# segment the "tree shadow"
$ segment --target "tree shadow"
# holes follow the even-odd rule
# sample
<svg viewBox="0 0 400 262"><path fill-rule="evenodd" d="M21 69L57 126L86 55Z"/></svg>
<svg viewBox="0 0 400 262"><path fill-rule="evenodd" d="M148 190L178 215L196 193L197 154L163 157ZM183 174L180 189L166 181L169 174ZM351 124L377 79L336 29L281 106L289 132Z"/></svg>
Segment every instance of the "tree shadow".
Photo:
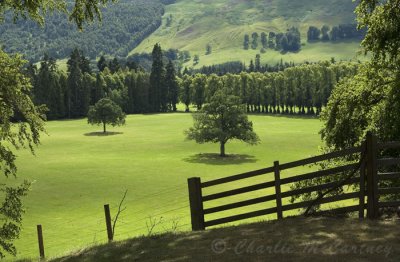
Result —
<svg viewBox="0 0 400 262"><path fill-rule="evenodd" d="M231 154L224 156L226 157L222 157L218 154L214 153L199 153L201 154L196 154L183 159L185 161L191 163L198 163L216 165L236 165L246 163L254 163L258 161L255 157L250 155L244 154Z"/></svg>
<svg viewBox="0 0 400 262"><path fill-rule="evenodd" d="M301 114L294 113L296 114L290 114L272 113L261 113L251 112L246 114L253 116L267 116L283 118L300 119L319 119L319 116L315 115Z"/></svg>
<svg viewBox="0 0 400 262"><path fill-rule="evenodd" d="M88 136L111 136L116 135L123 134L123 132L112 132L106 131L108 132L103 133L105 132L94 132L86 133L83 135Z"/></svg>
<svg viewBox="0 0 400 262"><path fill-rule="evenodd" d="M167 233L145 237L138 237L118 242L113 242L78 250L68 256L61 257L49 261L58 262L93 261L99 262L118 261L241 261L274 261L278 262L293 261L305 262L310 261L332 262L341 261L390 261L397 262L400 255L400 248L398 222L357 220L353 219L313 218L304 218L300 217L235 226L210 230L185 233ZM218 241L222 246L215 245Z"/></svg>

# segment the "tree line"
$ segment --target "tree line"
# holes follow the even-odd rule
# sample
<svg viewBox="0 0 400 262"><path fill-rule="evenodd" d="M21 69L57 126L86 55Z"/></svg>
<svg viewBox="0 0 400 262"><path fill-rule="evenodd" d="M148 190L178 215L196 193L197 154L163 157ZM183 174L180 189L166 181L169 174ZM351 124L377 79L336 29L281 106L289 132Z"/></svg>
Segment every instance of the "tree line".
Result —
<svg viewBox="0 0 400 262"><path fill-rule="evenodd" d="M260 35L256 32L251 33L251 40L249 35L247 34L244 35L243 47L246 51L251 47L251 49L258 49L260 42L261 46L260 52L265 53L268 48L271 49L284 52L298 52L301 48L301 36L299 30L295 27L290 27L285 33L279 32L280 33L273 32L269 32L268 36L264 31Z"/></svg>
<svg viewBox="0 0 400 262"><path fill-rule="evenodd" d="M242 103L246 105L247 112L258 113L289 114L299 113L300 114L319 114L327 102L331 92L336 83L343 78L354 75L357 71L358 67L357 63L342 62L333 64L329 62L323 62L314 64L305 64L287 68L283 71L262 73L258 72L242 72L239 74L227 74L222 76L197 74L192 76L185 75L179 80L181 93L180 101L186 105L188 111L191 105L195 105L197 109L201 109L202 105L209 102L217 90L228 90L228 94L240 97Z"/></svg>
<svg viewBox="0 0 400 262"><path fill-rule="evenodd" d="M242 72L263 72L261 73L270 72L275 72L282 71L287 68L295 66L295 62L284 62L282 58L278 63L272 64L261 64L261 60L260 54L255 55L254 63L251 59L248 66L244 63L240 61L227 62L220 64L216 64L208 66L202 66L201 68L197 69L190 68L190 69L185 68L183 71L183 74L190 74L192 75L198 73L209 75L214 74L221 76L230 73L234 74L238 74ZM332 63L336 60L332 59Z"/></svg>
<svg viewBox="0 0 400 262"><path fill-rule="evenodd" d="M191 75L187 72L178 76L172 62L164 63L161 47L157 44L152 52L153 62L151 72L146 72L138 68L122 67L113 72L106 66L94 74L89 65L89 60L78 50L73 51L68 62L68 69L66 73L59 70L54 59L46 55L38 70L33 66L28 67L27 71L33 80L33 90L32 95L36 104L44 104L48 107L47 118L52 119L85 117L91 105L103 98L109 98L121 107L126 114L176 111L178 102L184 103L188 112L192 106L200 110L204 104L209 102L217 90L228 90L229 94L239 97L246 108L248 112L280 114L319 114L327 102L333 88L342 78L356 74L358 67L358 63L344 62L322 62L288 67L282 71L272 72L243 72L236 74L229 73L219 76L215 74L208 75L199 73ZM98 66L101 66L100 60Z"/></svg>
<svg viewBox="0 0 400 262"><path fill-rule="evenodd" d="M314 26L310 26L307 33L307 39L309 42L322 41L332 41L332 42L349 39L358 40L362 40L365 36L366 32L365 28L361 29L357 29L357 24L341 24L331 28L327 25L324 25L320 28Z"/></svg>

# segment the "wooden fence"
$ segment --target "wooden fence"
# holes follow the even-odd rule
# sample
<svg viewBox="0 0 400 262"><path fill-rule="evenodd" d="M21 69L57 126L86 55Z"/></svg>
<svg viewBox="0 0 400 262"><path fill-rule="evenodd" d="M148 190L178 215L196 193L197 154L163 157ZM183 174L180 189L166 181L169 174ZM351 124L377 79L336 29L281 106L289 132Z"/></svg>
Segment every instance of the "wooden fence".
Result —
<svg viewBox="0 0 400 262"><path fill-rule="evenodd" d="M394 142L378 143L376 137L369 133L361 146L321 155L283 164L275 160L273 166L253 171L204 182L198 177L189 178L188 183L192 230L203 230L208 227L250 218L272 214L276 214L277 219L283 219L283 211L295 210L303 208L309 208L317 204L322 204L352 199L358 200L358 204L317 212L321 214L328 212L339 213L358 212L359 218L364 218L364 211L367 210L367 217L373 219L379 217L379 207L395 207L400 205L400 201L383 202L379 200L379 196L389 194L400 194L400 187L379 188L379 184L385 181L400 180L400 172L393 172L393 166L400 165L400 158L384 158L378 159L378 155L387 150L400 149L400 142ZM327 169L289 177L281 178L281 171L329 160L346 157L352 155L360 160L356 163L346 164ZM352 192L344 192L338 195L323 197L314 200L282 205L282 199L311 192L319 192L321 197L330 190L347 185L351 185L359 183L359 190ZM202 189L259 176L273 175L274 180L268 182L260 183L203 196ZM202 205L206 202L267 188L274 188L276 193L233 203L229 203L215 207L205 209ZM235 215L206 221L205 215L267 202L274 201L276 206L255 211ZM293 189L282 193L282 185L285 185L322 177L336 175L344 172L348 175L343 180ZM377 172L382 169L382 173Z"/></svg>

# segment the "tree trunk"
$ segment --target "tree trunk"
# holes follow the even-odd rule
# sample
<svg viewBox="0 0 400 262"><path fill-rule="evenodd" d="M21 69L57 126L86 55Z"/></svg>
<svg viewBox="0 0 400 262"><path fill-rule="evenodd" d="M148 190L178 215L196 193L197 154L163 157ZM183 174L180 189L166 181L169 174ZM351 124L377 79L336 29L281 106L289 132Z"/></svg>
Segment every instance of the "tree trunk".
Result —
<svg viewBox="0 0 400 262"><path fill-rule="evenodd" d="M221 157L225 157L226 156L225 153L225 142L220 142L220 155Z"/></svg>
<svg viewBox="0 0 400 262"><path fill-rule="evenodd" d="M107 123L103 122L103 133L106 133L106 124Z"/></svg>

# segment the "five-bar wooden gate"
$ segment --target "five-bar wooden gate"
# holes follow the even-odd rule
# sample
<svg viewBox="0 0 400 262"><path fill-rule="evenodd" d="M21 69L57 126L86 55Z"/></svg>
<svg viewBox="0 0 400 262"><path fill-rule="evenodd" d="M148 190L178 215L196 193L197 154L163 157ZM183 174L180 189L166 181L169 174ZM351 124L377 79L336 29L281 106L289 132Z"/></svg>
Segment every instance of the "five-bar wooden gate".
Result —
<svg viewBox="0 0 400 262"><path fill-rule="evenodd" d="M367 217L373 219L379 217L379 207L395 207L400 205L400 197L395 201L380 201L380 196L389 194L393 195L400 194L400 187L389 187L379 188L379 184L384 185L384 181L400 180L400 172L394 172L393 167L400 167L400 158L384 158L378 159L378 155L388 150L400 149L400 142L394 142L378 143L376 137L369 132L364 143L360 146L304 159L284 164L275 161L273 166L249 172L204 182L198 177L188 179L189 196L192 226L192 230L203 230L207 227L270 214L276 214L277 219L282 219L284 211L294 210L315 205L353 199L358 199L358 203L354 205L343 206L338 208L320 211L318 213L332 212L337 213L358 212L360 218L364 218L364 210L367 209ZM304 174L281 178L281 171L337 158L343 158L351 155L359 157L358 162ZM347 192L333 196L322 197L319 199L283 205L281 199L312 192L323 192L342 186L355 184L359 183L359 191ZM272 181L250 185L243 187L206 195L202 194L203 189L218 185L250 178L273 173L274 178ZM274 194L267 195L238 202L230 203L210 208L204 208L202 203L232 196L267 188L274 188ZM205 215L224 211L266 202L274 201L276 206L259 210L206 221ZM340 174L346 171L349 175L344 180L304 187L282 192L282 185L292 184L301 181ZM378 170L384 172L378 174Z"/></svg>

